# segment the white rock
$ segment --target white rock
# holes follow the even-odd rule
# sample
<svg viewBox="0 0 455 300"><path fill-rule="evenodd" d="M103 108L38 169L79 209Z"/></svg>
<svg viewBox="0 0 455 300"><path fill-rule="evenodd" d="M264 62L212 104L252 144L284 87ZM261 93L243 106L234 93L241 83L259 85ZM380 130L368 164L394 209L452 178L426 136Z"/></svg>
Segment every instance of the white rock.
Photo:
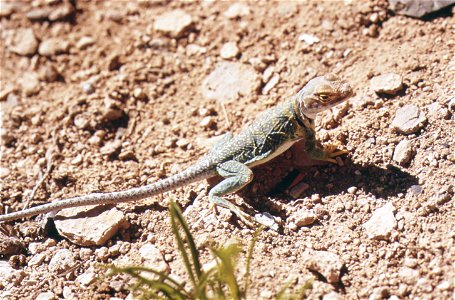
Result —
<svg viewBox="0 0 455 300"><path fill-rule="evenodd" d="M340 273L342 268L344 264L339 255L326 251L315 251L311 252L307 252L305 256L305 265L311 270L315 271L319 273L326 278L329 283L338 283L340 280Z"/></svg>
<svg viewBox="0 0 455 300"><path fill-rule="evenodd" d="M230 42L223 44L223 45L220 51L220 56L224 59L231 59L237 57L240 51L235 42Z"/></svg>
<svg viewBox="0 0 455 300"><path fill-rule="evenodd" d="M312 45L320 42L320 39L317 37L313 35L309 34L302 34L298 36L299 41L302 41L309 45Z"/></svg>
<svg viewBox="0 0 455 300"><path fill-rule="evenodd" d="M0 167L0 179L3 179L7 177L11 172L9 168L4 167Z"/></svg>
<svg viewBox="0 0 455 300"><path fill-rule="evenodd" d="M229 18L232 19L249 15L250 13L250 9L248 5L244 3L238 2L240 3L235 3L230 6L224 13L224 17L225 16Z"/></svg>
<svg viewBox="0 0 455 300"><path fill-rule="evenodd" d="M73 253L70 250L66 249L61 249L56 252L50 260L48 268L50 272L56 273L58 274L66 271L70 268L74 266L76 262L75 261Z"/></svg>
<svg viewBox="0 0 455 300"><path fill-rule="evenodd" d="M397 226L397 222L394 216L395 209L391 201L387 203L387 204L380 208L374 211L371 217L363 226L370 239L383 240L387 240L390 236L392 232Z"/></svg>
<svg viewBox="0 0 455 300"><path fill-rule="evenodd" d="M28 265L29 266L37 266L41 265L44 260L46 256L44 253L40 253L35 255L29 260Z"/></svg>
<svg viewBox="0 0 455 300"><path fill-rule="evenodd" d="M399 132L405 134L410 134L415 132L421 129L425 124L427 120L424 114L420 112L419 108L415 105L405 105L397 110L396 114L393 120L391 125Z"/></svg>
<svg viewBox="0 0 455 300"><path fill-rule="evenodd" d="M13 268L12 268L8 262L9 261L1 260L0 261L0 282L5 283L5 282L9 282L15 275L17 272L18 271Z"/></svg>
<svg viewBox="0 0 455 300"><path fill-rule="evenodd" d="M75 280L85 286L87 286L94 282L96 279L96 274L91 270L87 270L86 272L80 275Z"/></svg>
<svg viewBox="0 0 455 300"><path fill-rule="evenodd" d="M185 32L187 30L193 25L193 21L191 16L184 11L179 9L166 12L158 16L157 17L154 22L154 29L157 31L162 32L171 36L175 38L182 36Z"/></svg>
<svg viewBox="0 0 455 300"><path fill-rule="evenodd" d="M68 41L60 39L61 38L51 38L41 42L41 43L38 50L39 54L44 56L51 57L51 56L66 53L70 50L69 49L70 45Z"/></svg>
<svg viewBox="0 0 455 300"><path fill-rule="evenodd" d="M31 28L27 29L18 29L15 33L9 46L10 51L20 55L26 56L35 54L38 48L39 43L34 34L33 30Z"/></svg>
<svg viewBox="0 0 455 300"><path fill-rule="evenodd" d="M81 207L69 209L64 209L57 214L54 219L57 230L60 234L75 244L82 246L86 246L103 245L117 233L119 229L128 227L128 224L123 213L114 207L98 206L87 206L85 207Z"/></svg>
<svg viewBox="0 0 455 300"><path fill-rule="evenodd" d="M139 250L139 252L144 261L144 265L146 266L163 272L168 270L168 266L167 264L164 260L163 256L160 250L154 245L150 243L147 243L142 246Z"/></svg>
<svg viewBox="0 0 455 300"><path fill-rule="evenodd" d="M324 295L322 299L323 300L340 300L344 298L339 294L335 292L331 292L329 293Z"/></svg>
<svg viewBox="0 0 455 300"><path fill-rule="evenodd" d="M207 48L205 47L200 46L195 44L188 44L186 48L186 53L188 56L192 56L204 54L207 52Z"/></svg>
<svg viewBox="0 0 455 300"><path fill-rule="evenodd" d="M201 88L201 92L204 98L211 100L216 100L222 102L236 99L240 95L248 95L254 93L259 89L261 82L260 75L255 71L253 67L237 62L230 62L224 61L217 64L215 68L203 81Z"/></svg>
<svg viewBox="0 0 455 300"><path fill-rule="evenodd" d="M272 215L266 212L264 213L255 214L254 219L255 217L256 222L265 226L273 230L277 231L279 230L279 226Z"/></svg>
<svg viewBox="0 0 455 300"><path fill-rule="evenodd" d="M25 73L20 80L20 84L23 92L28 96L31 96L39 92L41 88L37 73Z"/></svg>
<svg viewBox="0 0 455 300"><path fill-rule="evenodd" d="M6 1L0 1L0 18L7 17L9 17L15 10L15 6L12 4L14 3L9 3Z"/></svg>
<svg viewBox="0 0 455 300"><path fill-rule="evenodd" d="M264 87L262 91L262 94L266 95L267 94L279 83L280 77L278 74L274 74L270 80L267 83Z"/></svg>
<svg viewBox="0 0 455 300"><path fill-rule="evenodd" d="M43 292L39 294L38 295L35 299L36 300L52 300L56 299L54 293L49 291L47 292Z"/></svg>
<svg viewBox="0 0 455 300"><path fill-rule="evenodd" d="M418 272L420 271L407 267L401 267L399 270L398 274L401 279L404 283L411 284L411 285L416 283L419 278L420 273Z"/></svg>
<svg viewBox="0 0 455 300"><path fill-rule="evenodd" d="M77 48L82 50L94 44L95 44L95 39L93 37L89 36L84 36L80 38L76 44L76 46Z"/></svg>
<svg viewBox="0 0 455 300"><path fill-rule="evenodd" d="M295 213L290 216L290 220L292 221L299 227L310 225L314 223L316 221L317 217L315 213L307 209L300 209Z"/></svg>
<svg viewBox="0 0 455 300"><path fill-rule="evenodd" d="M393 160L402 165L408 163L412 156L413 151L412 150L411 142L407 140L403 140L399 142L399 143L395 148L393 155Z"/></svg>
<svg viewBox="0 0 455 300"><path fill-rule="evenodd" d="M387 94L394 95L399 92L402 88L403 86L403 82L402 78L399 74L393 73L388 73L374 77L370 80L370 85L373 90L377 93L383 93Z"/></svg>

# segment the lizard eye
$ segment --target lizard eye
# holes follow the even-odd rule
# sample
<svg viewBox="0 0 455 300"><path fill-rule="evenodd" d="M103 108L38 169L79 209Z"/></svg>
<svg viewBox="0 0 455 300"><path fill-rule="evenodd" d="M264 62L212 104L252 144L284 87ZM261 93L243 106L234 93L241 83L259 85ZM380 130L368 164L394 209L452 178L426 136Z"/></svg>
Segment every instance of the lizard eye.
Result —
<svg viewBox="0 0 455 300"><path fill-rule="evenodd" d="M319 94L319 98L321 101L325 101L329 99L329 96L326 94Z"/></svg>

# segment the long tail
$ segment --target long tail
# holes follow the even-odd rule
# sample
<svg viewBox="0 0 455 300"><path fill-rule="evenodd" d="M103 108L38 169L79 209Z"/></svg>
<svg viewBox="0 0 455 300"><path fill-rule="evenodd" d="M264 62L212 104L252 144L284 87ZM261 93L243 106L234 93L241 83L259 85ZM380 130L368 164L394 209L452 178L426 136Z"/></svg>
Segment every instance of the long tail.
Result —
<svg viewBox="0 0 455 300"><path fill-rule="evenodd" d="M136 201L169 191L189 184L198 181L208 178L215 174L215 171L207 165L202 168L200 163L192 166L180 173L165 179L161 180L149 185L116 192L96 193L60 200L46 204L41 205L20 211L3 215L0 215L0 223L45 213L56 211L67 208L92 205L107 204L114 204L126 202Z"/></svg>

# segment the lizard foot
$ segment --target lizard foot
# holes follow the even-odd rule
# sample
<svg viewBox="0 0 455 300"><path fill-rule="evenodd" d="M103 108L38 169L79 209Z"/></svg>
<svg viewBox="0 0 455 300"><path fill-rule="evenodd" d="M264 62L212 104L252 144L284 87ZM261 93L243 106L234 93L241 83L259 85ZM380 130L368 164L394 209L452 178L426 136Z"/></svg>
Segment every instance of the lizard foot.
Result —
<svg viewBox="0 0 455 300"><path fill-rule="evenodd" d="M338 148L342 145L339 143L340 142L336 143L324 145L323 151L325 155L324 154L325 157L321 160L326 161L337 164L337 160L333 158L340 156L341 155L348 154L349 152L348 150L344 149L340 149Z"/></svg>

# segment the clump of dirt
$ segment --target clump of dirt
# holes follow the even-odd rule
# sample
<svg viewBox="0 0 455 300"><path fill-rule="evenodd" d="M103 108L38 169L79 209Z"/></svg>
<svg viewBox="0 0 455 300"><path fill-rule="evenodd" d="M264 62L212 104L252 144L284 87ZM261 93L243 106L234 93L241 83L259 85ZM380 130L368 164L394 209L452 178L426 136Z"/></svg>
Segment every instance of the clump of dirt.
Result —
<svg viewBox="0 0 455 300"><path fill-rule="evenodd" d="M453 224L454 144L455 91L454 86L453 34L455 27L452 6L423 20L392 14L386 1L321 1L260 3L137 1L56 1L2 2L0 12L1 33L0 114L1 123L0 212L22 209L30 198L33 206L55 200L97 191L114 191L150 183L183 170L206 152L213 139L228 131L236 132L265 109L295 94L309 79L332 71L352 84L356 93L348 106L331 110L316 118L317 138L324 144L340 144L350 151L335 164L308 164L299 145L255 172L258 179L244 191L245 198L234 194L227 198L252 210L270 213L283 228L280 232L264 231L260 236L252 264L251 298L270 299L290 277L299 285L315 276L310 298L342 299L419 298L447 299L454 295L455 252ZM62 238L51 228L40 229L36 222L18 221L8 226L0 245L9 245L0 272L0 296L12 299L32 299L44 297L109 299L128 296L127 281L123 276L101 284L95 279L102 274L97 263L144 264L160 267L183 279L185 275L170 229L165 201L170 195L182 205L205 261L210 257L207 245L212 242L222 244L234 236L246 244L254 233L223 208L215 218L207 199L207 183L201 182L143 202L118 205L131 226L123 228L104 246L82 247ZM219 99L206 89L224 83L204 81L215 68L225 65L251 75L231 87L244 91L227 99ZM321 256L336 260L340 276L324 277L328 270L311 260ZM7 235L21 238L8 240Z"/></svg>

